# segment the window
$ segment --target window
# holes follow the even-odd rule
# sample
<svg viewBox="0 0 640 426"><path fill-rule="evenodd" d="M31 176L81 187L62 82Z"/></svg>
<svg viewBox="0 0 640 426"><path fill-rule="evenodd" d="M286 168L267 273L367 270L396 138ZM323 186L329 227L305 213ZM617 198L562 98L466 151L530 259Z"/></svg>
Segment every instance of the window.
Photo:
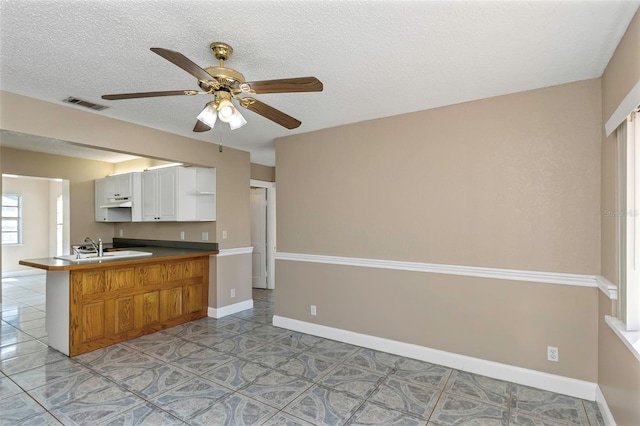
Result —
<svg viewBox="0 0 640 426"><path fill-rule="evenodd" d="M619 166L618 209L619 272L619 294L618 317L625 325L626 331L640 331L640 325L640 113L636 109L617 130Z"/></svg>
<svg viewBox="0 0 640 426"><path fill-rule="evenodd" d="M2 245L15 244L20 244L22 240L21 202L21 198L19 195L9 194L2 194Z"/></svg>

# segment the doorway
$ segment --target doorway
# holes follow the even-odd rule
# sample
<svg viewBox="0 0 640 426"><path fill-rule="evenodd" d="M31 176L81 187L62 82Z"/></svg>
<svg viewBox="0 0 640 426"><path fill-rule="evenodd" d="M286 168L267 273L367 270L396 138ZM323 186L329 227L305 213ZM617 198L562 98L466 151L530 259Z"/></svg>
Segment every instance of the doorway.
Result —
<svg viewBox="0 0 640 426"><path fill-rule="evenodd" d="M11 210L6 208L7 218L4 217L5 209L3 209L3 234L5 230L11 231L7 238L3 235L2 266L2 277L34 274L34 269L18 265L20 259L52 257L68 250L70 237L69 216L69 180L2 174L3 204L5 198L15 205Z"/></svg>
<svg viewBox="0 0 640 426"><path fill-rule="evenodd" d="M7 208L3 208L3 243L0 258L2 281L0 288L0 300L6 307L26 303L30 306L25 312L33 308L44 311L45 299L44 275L43 271L19 265L19 260L23 259L49 257L64 253L65 247L69 247L70 236L69 217L69 181L64 179L56 179L2 174L3 207L7 203ZM36 328L34 332L47 334L44 328L34 322L29 323Z"/></svg>
<svg viewBox="0 0 640 426"><path fill-rule="evenodd" d="M253 247L252 262L252 288L275 289L275 276L274 272L275 266L276 235L275 200L275 182L260 181L251 179L250 183L251 235L251 243Z"/></svg>

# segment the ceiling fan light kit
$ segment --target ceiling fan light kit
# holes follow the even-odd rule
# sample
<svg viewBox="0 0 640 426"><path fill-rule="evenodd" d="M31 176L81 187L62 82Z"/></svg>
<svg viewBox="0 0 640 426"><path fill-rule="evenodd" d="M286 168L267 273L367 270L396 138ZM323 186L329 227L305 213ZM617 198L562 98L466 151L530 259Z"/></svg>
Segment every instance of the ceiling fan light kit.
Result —
<svg viewBox="0 0 640 426"><path fill-rule="evenodd" d="M113 100L166 96L206 94L213 95L215 99L207 103L205 107L197 117L197 121L193 131L200 132L211 130L214 126L217 119L228 124L232 131L241 127L248 122L233 104L232 99L236 99L239 105L264 117L288 129L293 129L300 126L300 121L270 106L251 97L240 95L248 95L278 93L311 92L323 91L323 83L315 77L306 77L246 82L243 73L224 66L224 61L230 57L233 52L231 45L220 42L215 42L210 45L211 51L219 62L219 66L213 67L201 68L179 52L161 48L151 48L151 50L197 78L197 83L202 91L188 90L130 93L107 95L103 95L102 99Z"/></svg>
<svg viewBox="0 0 640 426"><path fill-rule="evenodd" d="M223 99L218 106L218 116L220 120L228 124L232 119L235 113L235 108L231 102L227 99Z"/></svg>

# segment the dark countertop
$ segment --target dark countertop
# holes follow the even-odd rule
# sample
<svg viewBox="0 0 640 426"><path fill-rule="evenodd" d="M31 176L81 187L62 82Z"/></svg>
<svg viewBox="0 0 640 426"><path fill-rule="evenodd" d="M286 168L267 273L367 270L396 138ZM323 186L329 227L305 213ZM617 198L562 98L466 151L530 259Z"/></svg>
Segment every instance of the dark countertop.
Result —
<svg viewBox="0 0 640 426"><path fill-rule="evenodd" d="M217 245L216 243L198 245L198 243L192 244L198 248L169 247L152 244L144 244L138 247L133 245L130 239L125 249L153 253L148 256L134 257L112 260L105 260L99 259L80 262L63 260L52 258L43 258L20 260L18 264L22 265L50 271L81 270L100 268L112 266L117 267L135 264L140 264L154 262L163 259L168 260L175 260L187 258L207 256L218 254ZM118 247L118 245L115 238L113 246ZM187 245L187 243L178 245Z"/></svg>

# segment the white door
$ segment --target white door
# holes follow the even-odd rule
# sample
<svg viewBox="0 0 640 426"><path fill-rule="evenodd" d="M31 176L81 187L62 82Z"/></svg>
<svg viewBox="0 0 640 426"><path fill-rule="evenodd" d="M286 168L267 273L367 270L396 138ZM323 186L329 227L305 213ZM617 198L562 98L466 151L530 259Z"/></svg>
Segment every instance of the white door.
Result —
<svg viewBox="0 0 640 426"><path fill-rule="evenodd" d="M251 188L250 193L251 217L251 243L253 247L252 260L252 286L255 288L266 288L266 219L267 213L266 188Z"/></svg>

